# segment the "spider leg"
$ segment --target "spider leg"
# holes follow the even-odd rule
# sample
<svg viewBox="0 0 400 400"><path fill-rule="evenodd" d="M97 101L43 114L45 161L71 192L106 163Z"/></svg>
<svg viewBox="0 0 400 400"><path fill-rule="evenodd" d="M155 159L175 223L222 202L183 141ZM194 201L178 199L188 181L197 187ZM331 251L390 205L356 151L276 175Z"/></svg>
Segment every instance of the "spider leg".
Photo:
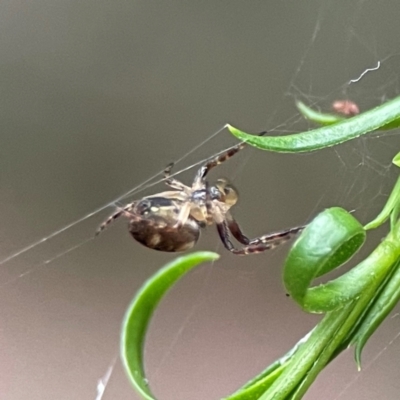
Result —
<svg viewBox="0 0 400 400"><path fill-rule="evenodd" d="M218 233L223 244L226 249L234 253L237 250L232 243L230 239L230 237L229 230L227 226L226 221L223 221L219 223L216 223Z"/></svg>
<svg viewBox="0 0 400 400"><path fill-rule="evenodd" d="M149 199L157 197L162 197L168 199L174 199L184 201L189 197L185 193L180 190L176 190L174 191L168 191L157 193L153 195L146 196L146 198L150 198Z"/></svg>
<svg viewBox="0 0 400 400"><path fill-rule="evenodd" d="M250 240L250 245L267 244L274 244L278 245L287 240L288 240L300 232L306 227L304 226L299 226L277 232L269 234L264 235Z"/></svg>
<svg viewBox="0 0 400 400"><path fill-rule="evenodd" d="M197 189L201 187L204 179L210 170L215 167L226 161L236 154L246 146L246 142L242 142L228 149L224 152L209 160L199 169L196 175L194 180L193 187ZM262 136L267 132L263 131L257 136Z"/></svg>
<svg viewBox="0 0 400 400"><path fill-rule="evenodd" d="M176 179L170 177L171 171L174 165L173 161L172 163L168 164L166 168L164 170L164 175L165 183L169 186L175 189L182 191L187 191L189 188L185 185Z"/></svg>
<svg viewBox="0 0 400 400"><path fill-rule="evenodd" d="M261 236L257 238L249 240L243 233L235 220L229 216L227 220L223 215L215 206L213 212L214 218L220 238L226 249L236 255L245 255L259 253L272 249L278 246L291 238L296 234L303 230L304 226L297 227L274 233ZM230 231L235 238L245 246L237 248L233 245L230 239ZM242 243L247 240L247 243Z"/></svg>
<svg viewBox="0 0 400 400"><path fill-rule="evenodd" d="M177 221L176 222L173 228L176 229L178 229L183 226L186 222L190 214L191 209L191 205L189 201L186 201L182 206L178 215Z"/></svg>
<svg viewBox="0 0 400 400"><path fill-rule="evenodd" d="M246 245L248 245L251 241L243 232L240 227L236 220L233 217L229 211L228 210L225 214L225 218L227 226L227 227L236 240L240 243Z"/></svg>
<svg viewBox="0 0 400 400"><path fill-rule="evenodd" d="M253 244L267 243L280 241L284 241L289 239L302 230L305 226L296 227L286 230L270 234L264 235L258 238L250 239L244 234L237 221L236 221L228 210L225 214L226 225L230 232L236 240L240 243L246 245Z"/></svg>
<svg viewBox="0 0 400 400"><path fill-rule="evenodd" d="M134 204L135 203L131 203L120 209L113 214L104 221L99 227L95 233L95 236L98 236L102 231L108 227L108 225L112 223L113 221L131 210Z"/></svg>
<svg viewBox="0 0 400 400"><path fill-rule="evenodd" d="M175 229L182 227L186 222L190 214L191 209L190 204L187 193L190 188L178 181L175 182L183 187L182 189L177 191L168 191L159 193L151 196L147 196L148 198L157 197L162 197L166 199L179 200L183 202L183 204L178 215L177 221L174 226ZM177 189L177 185L172 186ZM170 167L171 163L167 168Z"/></svg>
<svg viewBox="0 0 400 400"><path fill-rule="evenodd" d="M222 223L217 223L217 227L221 240L226 248L234 254L237 255L244 255L260 253L274 248L285 242L291 238L297 233L301 231L305 227L298 227L279 232L254 239L247 245L246 245L241 248L235 248L230 240L229 235L229 231L225 221Z"/></svg>

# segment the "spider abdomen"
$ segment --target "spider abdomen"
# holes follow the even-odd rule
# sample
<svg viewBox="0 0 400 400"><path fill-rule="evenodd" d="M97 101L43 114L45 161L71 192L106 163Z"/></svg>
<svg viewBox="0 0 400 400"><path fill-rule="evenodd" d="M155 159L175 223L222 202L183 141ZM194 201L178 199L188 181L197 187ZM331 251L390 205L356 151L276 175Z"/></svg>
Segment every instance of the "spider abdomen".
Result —
<svg viewBox="0 0 400 400"><path fill-rule="evenodd" d="M155 196L145 198L135 204L131 211L127 215L130 220L129 230L133 237L140 243L149 248L161 251L170 252L177 252L184 251L193 247L199 238L200 232L200 227L196 220L189 215L183 222L182 225L178 225L178 219L180 210L182 206L182 200L174 197L168 198Z"/></svg>
<svg viewBox="0 0 400 400"><path fill-rule="evenodd" d="M135 240L147 247L155 250L167 252L179 252L187 250L193 247L198 240L200 235L200 227L194 219L188 218L184 225L178 228L175 227L162 218L152 218L151 220L145 219L138 221L131 221L129 228L129 230Z"/></svg>

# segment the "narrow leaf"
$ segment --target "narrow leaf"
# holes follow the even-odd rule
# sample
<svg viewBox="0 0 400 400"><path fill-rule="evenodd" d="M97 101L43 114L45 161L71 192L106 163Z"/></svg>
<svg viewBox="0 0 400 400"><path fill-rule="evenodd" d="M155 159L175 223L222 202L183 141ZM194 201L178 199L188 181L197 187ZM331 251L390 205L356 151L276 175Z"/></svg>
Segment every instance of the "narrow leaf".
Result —
<svg viewBox="0 0 400 400"><path fill-rule="evenodd" d="M380 226L389 218L393 211L396 211L400 205L400 177L399 177L384 207L377 217L366 225L365 228L367 230L376 228ZM397 217L397 210L396 212Z"/></svg>
<svg viewBox="0 0 400 400"><path fill-rule="evenodd" d="M373 109L343 121L327 126L306 132L282 136L263 136L263 137L251 135L239 130L228 124L227 127L233 135L253 146L265 150L290 153L313 151L342 143L378 129L396 120L398 120L393 127L397 127L400 120L400 96L381 105Z"/></svg>
<svg viewBox="0 0 400 400"><path fill-rule="evenodd" d="M396 305L400 299L400 263L398 262L395 267L394 272L387 280L384 284L382 290L379 291L375 300L367 313L363 317L362 323L360 325L357 332L352 340L351 344L356 344L355 351L355 356L358 367L361 368L361 353L367 341L370 337Z"/></svg>
<svg viewBox="0 0 400 400"><path fill-rule="evenodd" d="M295 103L299 110L305 118L323 126L330 125L340 122L346 119L337 115L325 113L318 112L307 106L303 102L299 101Z"/></svg>
<svg viewBox="0 0 400 400"><path fill-rule="evenodd" d="M121 340L121 355L125 369L134 387L143 398L147 400L155 400L146 380L143 363L143 348L145 336L149 322L156 306L171 286L186 273L196 266L201 263L215 260L219 257L216 253L208 252L196 252L178 258L168 264L160 270L144 284L136 295L129 308L124 319Z"/></svg>

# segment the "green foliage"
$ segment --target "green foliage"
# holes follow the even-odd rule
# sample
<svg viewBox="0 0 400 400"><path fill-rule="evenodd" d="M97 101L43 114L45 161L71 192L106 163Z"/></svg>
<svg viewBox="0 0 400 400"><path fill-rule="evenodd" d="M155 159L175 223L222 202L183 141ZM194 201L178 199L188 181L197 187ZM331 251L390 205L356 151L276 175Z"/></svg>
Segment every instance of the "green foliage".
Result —
<svg viewBox="0 0 400 400"><path fill-rule="evenodd" d="M257 136L246 133L228 124L227 127L232 134L241 140L259 149L287 153L293 153L313 151L333 146L358 137L378 129L397 128L400 124L400 97L398 97L373 109L348 119L344 120L340 119L337 123L313 130L301 133L282 136ZM322 117L319 119L315 117L318 113L314 112L313 120L321 123ZM306 117L310 118L309 113Z"/></svg>
<svg viewBox="0 0 400 400"><path fill-rule="evenodd" d="M381 213L364 227L349 213L337 207L323 211L307 226L289 252L284 267L283 278L286 289L291 296L306 312L325 313L324 317L309 334L298 342L294 348L225 400L295 400L301 398L323 368L344 349L351 345L355 346L355 357L359 369L361 364L361 352L368 339L397 303L400 297L400 222L398 218L400 207L400 177ZM320 123L329 125L312 131L280 137L262 137L250 135L228 125L228 129L236 136L254 146L266 150L282 152L299 152L317 150L349 140L380 128L397 127L400 121L400 97L369 111L345 120L338 116L338 121L328 122L325 114L320 114L303 105L298 107L307 118ZM142 353L145 335L152 313L166 291L184 274L199 263L217 259L215 253L199 252L179 258L162 269L146 283L136 296L125 318L122 335L122 356L128 375L137 391L147 400L154 400L145 378ZM313 280L348 262L363 244L368 230L378 227L390 219L390 232L366 258L340 277L312 288ZM400 153L392 160L395 165L400 166Z"/></svg>
<svg viewBox="0 0 400 400"><path fill-rule="evenodd" d="M318 112L309 107L301 102L299 101L295 104L301 113L305 118L323 126L330 125L343 121L347 118L342 117L335 114L331 114Z"/></svg>
<svg viewBox="0 0 400 400"><path fill-rule="evenodd" d="M286 260L283 278L286 289L293 299L299 303L305 311L316 313L325 313L340 308L359 296L367 283L361 274L348 273L333 281L311 288L312 281L317 278L339 267L349 260L357 251L365 240L365 231L361 224L350 214L340 208L332 208L322 212L308 225L303 233L293 246Z"/></svg>
<svg viewBox="0 0 400 400"><path fill-rule="evenodd" d="M143 349L146 331L152 315L156 307L163 296L174 283L194 267L201 263L218 259L219 256L215 253L209 252L197 252L184 256L180 257L165 266L149 279L142 287L136 295L129 308L124 319L121 341L121 354L125 369L134 387L143 398L147 400L155 400L147 383L145 376L143 361Z"/></svg>

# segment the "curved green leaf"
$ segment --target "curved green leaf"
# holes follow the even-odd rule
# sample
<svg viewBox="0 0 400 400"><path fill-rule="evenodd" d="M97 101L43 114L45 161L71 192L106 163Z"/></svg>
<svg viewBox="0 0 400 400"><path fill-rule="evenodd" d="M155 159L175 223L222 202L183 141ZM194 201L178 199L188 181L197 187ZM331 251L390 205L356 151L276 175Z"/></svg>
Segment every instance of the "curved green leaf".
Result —
<svg viewBox="0 0 400 400"><path fill-rule="evenodd" d="M322 212L307 226L290 251L285 263L283 278L286 289L291 296L307 311L317 313L331 311L342 306L358 295L362 289L364 282L360 282L360 286L351 276L350 272L335 280L312 288L310 286L313 280L337 268L350 259L364 242L366 234L361 224L350 214L341 208L335 207ZM350 290L348 284L352 285Z"/></svg>
<svg viewBox="0 0 400 400"><path fill-rule="evenodd" d="M285 266L284 279L292 295L303 307L312 312L321 312L331 309L313 330L309 336L297 346L295 351L277 367L276 361L271 367L269 375L261 374L233 395L232 400L240 399L277 400L300 400L322 369L345 348L350 344L357 344L356 354L359 362L359 355L365 342L394 305L400 296L400 270L392 274L393 266L400 261L400 222L366 259L344 275L326 284L309 289L307 283L338 266L351 257L364 240L365 232L361 225L352 216L342 209L334 208L325 211L316 217L307 227L294 245Z"/></svg>
<svg viewBox="0 0 400 400"><path fill-rule="evenodd" d="M306 132L282 136L257 136L251 135L239 130L228 124L227 127L231 133L235 136L251 145L260 149L281 152L291 153L313 151L339 144L358 137L364 134L377 130L394 121L399 120L394 124L396 128L400 120L400 96L373 109L343 121L327 126Z"/></svg>
<svg viewBox="0 0 400 400"><path fill-rule="evenodd" d="M295 103L299 110L305 118L323 126L335 124L344 120L349 119L338 115L320 112L313 109L299 101ZM400 127L400 119L396 119L392 121L379 127L379 130L388 130L395 129Z"/></svg>
<svg viewBox="0 0 400 400"><path fill-rule="evenodd" d="M400 177L399 177L384 207L377 217L372 221L365 226L365 230L374 229L380 226L391 216L394 211L395 215L393 218L392 225L396 222L398 213L398 209L400 206Z"/></svg>
<svg viewBox="0 0 400 400"><path fill-rule="evenodd" d="M297 101L296 104L297 107L304 117L323 126L330 125L340 122L346 119L346 118L337 115L325 113L318 112L307 106L301 101Z"/></svg>
<svg viewBox="0 0 400 400"><path fill-rule="evenodd" d="M391 228L393 229L398 219L400 211L400 177L399 177L384 207L377 217L372 221L365 226L365 230L376 228L383 224L390 216L391 222ZM392 163L400 168L400 152L393 158Z"/></svg>
<svg viewBox="0 0 400 400"><path fill-rule="evenodd" d="M178 258L168 264L160 270L144 284L136 295L129 308L124 319L121 340L121 355L125 369L134 387L145 400L156 400L150 390L145 376L143 362L143 348L145 336L150 319L157 305L164 295L173 284L186 273L199 264L205 262L212 261L218 259L219 255L211 252L195 252Z"/></svg>

